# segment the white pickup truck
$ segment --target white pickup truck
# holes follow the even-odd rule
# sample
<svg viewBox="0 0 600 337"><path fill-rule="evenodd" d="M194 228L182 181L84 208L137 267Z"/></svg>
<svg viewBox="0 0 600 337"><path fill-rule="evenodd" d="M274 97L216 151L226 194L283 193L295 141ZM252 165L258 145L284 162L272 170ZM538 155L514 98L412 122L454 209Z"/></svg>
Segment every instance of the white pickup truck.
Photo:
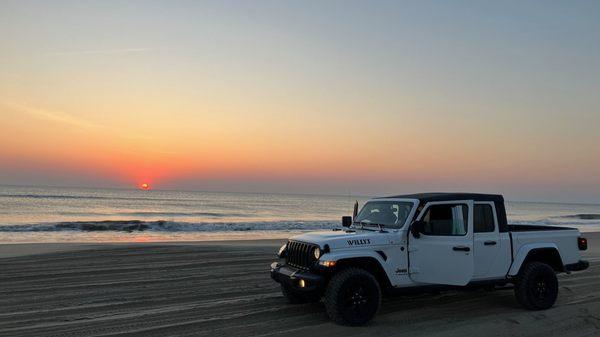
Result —
<svg viewBox="0 0 600 337"><path fill-rule="evenodd" d="M379 310L382 294L396 293L398 289L413 292L431 288L514 287L516 298L523 307L532 310L548 309L554 304L558 293L557 273L585 270L589 263L580 259L580 251L587 249L587 240L581 236L577 229L549 226L507 225L503 196L499 195L456 193L426 193L370 199L360 210L355 206L354 217L342 217L343 227L329 231L312 232L292 237L278 252L279 261L271 264L271 277L281 284L282 292L291 303L298 303L323 300L329 317L338 324L361 325L371 320Z"/></svg>

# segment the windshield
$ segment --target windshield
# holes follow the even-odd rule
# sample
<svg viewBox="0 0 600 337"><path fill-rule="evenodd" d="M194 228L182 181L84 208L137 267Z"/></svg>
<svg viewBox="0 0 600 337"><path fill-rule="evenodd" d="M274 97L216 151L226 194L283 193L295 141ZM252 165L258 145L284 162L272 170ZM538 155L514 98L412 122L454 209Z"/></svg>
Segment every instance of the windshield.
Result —
<svg viewBox="0 0 600 337"><path fill-rule="evenodd" d="M354 220L356 222L364 225L373 224L379 224L389 228L401 228L409 215L413 206L413 202L391 201L387 201L370 201L365 204Z"/></svg>

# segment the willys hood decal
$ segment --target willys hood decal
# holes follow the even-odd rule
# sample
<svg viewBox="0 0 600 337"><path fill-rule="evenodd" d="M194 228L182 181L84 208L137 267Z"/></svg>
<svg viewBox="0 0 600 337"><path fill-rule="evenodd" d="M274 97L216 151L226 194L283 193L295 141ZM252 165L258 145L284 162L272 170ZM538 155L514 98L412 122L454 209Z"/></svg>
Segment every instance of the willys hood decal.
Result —
<svg viewBox="0 0 600 337"><path fill-rule="evenodd" d="M326 243L331 249L340 248L348 248L392 244L393 239L398 239L398 233L391 233L356 229L358 230L347 231L343 230L335 231L326 231L310 232L291 237L290 239L304 242L317 244L323 248Z"/></svg>

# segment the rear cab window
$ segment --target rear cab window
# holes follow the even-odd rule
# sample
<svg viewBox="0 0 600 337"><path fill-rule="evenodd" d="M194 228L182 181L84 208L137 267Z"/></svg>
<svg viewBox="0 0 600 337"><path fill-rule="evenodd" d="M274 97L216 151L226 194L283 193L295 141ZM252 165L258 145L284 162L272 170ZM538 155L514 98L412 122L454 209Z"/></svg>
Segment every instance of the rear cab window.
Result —
<svg viewBox="0 0 600 337"><path fill-rule="evenodd" d="M475 204L473 211L473 220L474 232L477 233L494 232L495 227L494 213L491 204Z"/></svg>

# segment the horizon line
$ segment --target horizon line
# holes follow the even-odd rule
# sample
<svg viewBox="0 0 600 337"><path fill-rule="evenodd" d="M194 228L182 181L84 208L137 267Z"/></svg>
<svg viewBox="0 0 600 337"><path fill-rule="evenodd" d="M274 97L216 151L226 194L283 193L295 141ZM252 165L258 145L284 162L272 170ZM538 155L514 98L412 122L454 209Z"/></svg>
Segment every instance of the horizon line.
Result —
<svg viewBox="0 0 600 337"><path fill-rule="evenodd" d="M128 187L109 187L87 186L46 185L20 185L0 183L0 187L26 187L41 188L86 189L136 191L152 193L152 191L167 192L185 192L208 193L239 194L263 194L286 195L333 197L339 197L362 198L368 199L378 197L387 197L382 195L373 195L369 196L365 195L349 195L322 193L279 192L273 192L257 191L253 192L243 191L201 190L203 189L157 189L143 190L138 188ZM565 201L561 202L555 201L531 200L515 200L505 199L506 202L525 203L563 204L578 205L585 205L600 206L600 203L596 202L579 202ZM422 193L483 193L481 192L462 192L448 191L444 192L436 191L422 191ZM402 193L406 195L411 193Z"/></svg>

